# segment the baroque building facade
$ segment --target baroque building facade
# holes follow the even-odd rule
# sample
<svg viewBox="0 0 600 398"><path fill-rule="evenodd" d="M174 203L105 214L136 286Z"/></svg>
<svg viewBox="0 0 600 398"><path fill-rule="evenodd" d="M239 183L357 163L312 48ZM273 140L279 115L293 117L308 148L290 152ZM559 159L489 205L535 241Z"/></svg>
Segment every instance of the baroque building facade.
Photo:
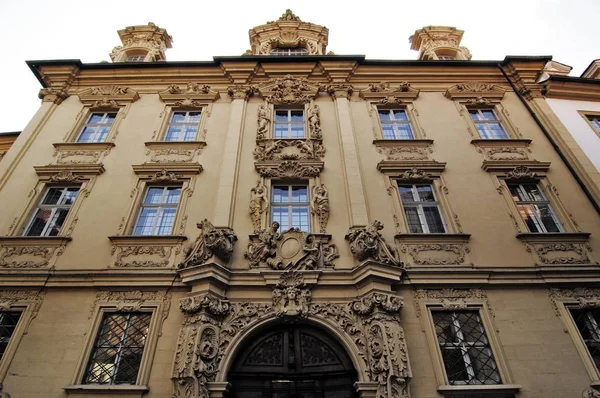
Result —
<svg viewBox="0 0 600 398"><path fill-rule="evenodd" d="M501 61L473 61L456 27L430 26L417 30L410 40L418 60L374 60L328 53L328 29L300 19L288 9L280 18L249 30L251 49L241 56L217 57L207 62L165 62L173 38L153 23L119 30L122 43L111 52L112 63L85 64L77 60L28 61L41 86L41 107L0 163L0 275L1 393L19 397L305 397L341 398L460 397L597 397L600 378L599 197L563 143L556 141L556 126L541 83L550 57L507 57Z"/></svg>

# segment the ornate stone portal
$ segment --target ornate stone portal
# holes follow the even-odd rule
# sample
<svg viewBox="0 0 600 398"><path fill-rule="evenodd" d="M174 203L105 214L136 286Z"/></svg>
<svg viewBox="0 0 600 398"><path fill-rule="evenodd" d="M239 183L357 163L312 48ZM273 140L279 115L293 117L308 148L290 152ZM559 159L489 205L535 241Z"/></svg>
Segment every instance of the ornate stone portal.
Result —
<svg viewBox="0 0 600 398"><path fill-rule="evenodd" d="M259 325L279 317L291 320L299 318L322 326L344 343L350 356L354 356L360 381L371 386L370 396L381 398L409 398L408 384L411 375L405 338L399 315L404 303L400 297L383 293L370 293L348 303L312 302L310 290L306 285L300 272L283 273L273 292L273 303L237 302L233 303L210 294L187 297L180 302L180 308L184 314L184 320L178 341L173 370L173 398L205 398L218 396L211 393L215 386L227 381L223 359L232 357L243 342L244 338Z"/></svg>

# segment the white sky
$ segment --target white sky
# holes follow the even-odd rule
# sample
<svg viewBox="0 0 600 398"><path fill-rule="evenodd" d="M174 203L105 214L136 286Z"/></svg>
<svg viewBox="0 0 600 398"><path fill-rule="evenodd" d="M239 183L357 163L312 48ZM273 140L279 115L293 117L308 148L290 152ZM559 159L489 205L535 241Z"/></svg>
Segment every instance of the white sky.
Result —
<svg viewBox="0 0 600 398"><path fill-rule="evenodd" d="M416 59L417 52L409 49L408 38L415 30L427 25L443 25L454 26L465 31L462 44L470 49L474 60L501 60L507 55L552 55L554 60L573 66L572 76L579 76L592 60L600 57L600 0L388 0L371 1L277 0L244 1L236 0L197 0L191 1L169 0L109 0L97 1L75 0L0 0L0 31L2 55L0 63L0 83L5 93L0 97L0 132L22 130L39 107L38 91L41 87L25 63L26 60L76 59L91 63L110 59L108 55L113 47L121 44L116 31L127 26L144 24L150 21L167 30L173 38L173 48L167 51L168 61L211 60L214 55L240 55L249 47L248 30L269 20L276 20L288 7L304 21L327 26L330 32L328 50L341 54L365 55L369 59Z"/></svg>

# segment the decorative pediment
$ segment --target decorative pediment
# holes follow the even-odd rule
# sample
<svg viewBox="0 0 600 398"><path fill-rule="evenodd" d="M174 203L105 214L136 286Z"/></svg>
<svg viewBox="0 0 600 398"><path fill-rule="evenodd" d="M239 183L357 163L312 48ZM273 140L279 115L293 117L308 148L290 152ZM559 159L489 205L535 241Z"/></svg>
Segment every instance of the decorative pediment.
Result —
<svg viewBox="0 0 600 398"><path fill-rule="evenodd" d="M49 182L76 183L80 183L84 180L88 180L93 177L102 174L105 170L102 164L56 164L58 165L37 166L33 166L41 181Z"/></svg>
<svg viewBox="0 0 600 398"><path fill-rule="evenodd" d="M429 180L436 177L439 177L445 169L446 163L428 160L385 160L379 162L377 165L377 169L382 173L401 180Z"/></svg>
<svg viewBox="0 0 600 398"><path fill-rule="evenodd" d="M202 85L190 82L185 86L180 86L176 84L172 84L167 87L167 89L158 93L162 101L170 106L190 108L191 107L200 107L204 104L213 102L220 97L219 92L211 89L210 85Z"/></svg>
<svg viewBox="0 0 600 398"><path fill-rule="evenodd" d="M420 90L416 89L407 81L403 81L403 82L391 84L389 82L373 83L369 84L369 86L359 92L360 97L366 100L375 102L381 105L397 105L402 104L406 101L413 101L418 97Z"/></svg>
<svg viewBox="0 0 600 398"><path fill-rule="evenodd" d="M86 107L97 108L117 108L136 101L140 98L138 93L133 89L126 87L111 85L106 86L92 87L84 90L78 93L80 100Z"/></svg>
<svg viewBox="0 0 600 398"><path fill-rule="evenodd" d="M500 101L504 96L506 90L496 85L480 82L465 82L452 86L446 91L445 96L450 99L468 103L475 105L486 105L491 103Z"/></svg>
<svg viewBox="0 0 600 398"><path fill-rule="evenodd" d="M482 167L485 171L495 173L502 176L507 180L538 180L542 178L548 170L550 166L550 162L529 161L511 160L504 160L492 161L484 160Z"/></svg>
<svg viewBox="0 0 600 398"><path fill-rule="evenodd" d="M295 77L289 74L282 78L270 79L257 87L260 94L267 102L275 104L304 104L309 102L316 97L319 91L319 85L310 82L305 78Z"/></svg>
<svg viewBox="0 0 600 398"><path fill-rule="evenodd" d="M275 178L308 178L315 177L319 175L324 166L324 163L319 161L307 161L286 160L282 161L273 161L255 162L255 168L261 176Z"/></svg>

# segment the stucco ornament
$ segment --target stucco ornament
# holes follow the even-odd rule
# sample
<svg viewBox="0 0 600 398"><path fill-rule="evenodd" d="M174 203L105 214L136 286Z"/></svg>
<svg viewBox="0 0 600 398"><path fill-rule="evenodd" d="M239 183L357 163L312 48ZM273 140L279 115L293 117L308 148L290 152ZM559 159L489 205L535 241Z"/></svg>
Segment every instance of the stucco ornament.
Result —
<svg viewBox="0 0 600 398"><path fill-rule="evenodd" d="M178 265L179 270L203 264L214 255L226 263L232 256L235 242L237 237L232 229L228 228L216 228L207 219L197 224L197 226L201 231L199 235L194 243L186 246L184 250L186 257L183 262Z"/></svg>
<svg viewBox="0 0 600 398"><path fill-rule="evenodd" d="M308 316L309 309L309 305L311 298L311 291L304 282L302 274L295 272L287 272L281 275L280 279L272 293L273 305L275 312L277 316Z"/></svg>
<svg viewBox="0 0 600 398"><path fill-rule="evenodd" d="M506 179L512 180L529 179L534 179L538 178L538 177L535 172L534 172L527 167L525 166L518 166L506 174Z"/></svg>
<svg viewBox="0 0 600 398"><path fill-rule="evenodd" d="M323 162L315 162L309 163L292 160L284 160L279 162L269 164L255 163L255 167L261 176L273 178L309 178L318 176L323 166Z"/></svg>
<svg viewBox="0 0 600 398"><path fill-rule="evenodd" d="M309 139L303 140L284 140L275 139L271 140L265 140L257 141L257 145L253 152L254 159L258 161L279 160L321 160L325 154L326 151L320 140L313 140Z"/></svg>
<svg viewBox="0 0 600 398"><path fill-rule="evenodd" d="M326 233L326 229L329 217L330 211L330 204L329 202L328 191L323 183L319 185L315 185L312 189L312 194L311 209L312 213L316 215L319 222L319 229L320 233Z"/></svg>
<svg viewBox="0 0 600 398"><path fill-rule="evenodd" d="M257 88L261 95L265 98L267 102L275 104L304 104L310 102L317 94L319 90L319 86L312 83L307 78L296 77L289 74L282 78L270 79L266 82L259 85Z"/></svg>
<svg viewBox="0 0 600 398"><path fill-rule="evenodd" d="M360 261L364 261L370 259L385 264L402 267L403 263L399 260L395 249L388 245L379 231L383 229L383 224L375 219L366 227L350 229L344 238L349 241L351 251L355 258Z"/></svg>
<svg viewBox="0 0 600 398"><path fill-rule="evenodd" d="M257 139L264 139L268 137L271 121L269 108L265 104L261 104L258 108L257 116L258 122L257 135Z"/></svg>
<svg viewBox="0 0 600 398"><path fill-rule="evenodd" d="M245 256L250 262L251 266L267 266L276 270L312 270L332 267L334 259L340 256L337 247L329 242L331 236L323 235L316 235L293 228L283 232L276 232L280 225L275 221L271 227L258 232L256 235L252 235Z"/></svg>
<svg viewBox="0 0 600 398"><path fill-rule="evenodd" d="M251 190L251 199L249 207L250 216L251 218L255 233L259 230L261 226L262 216L267 210L268 206L267 189L259 179L256 184Z"/></svg>

